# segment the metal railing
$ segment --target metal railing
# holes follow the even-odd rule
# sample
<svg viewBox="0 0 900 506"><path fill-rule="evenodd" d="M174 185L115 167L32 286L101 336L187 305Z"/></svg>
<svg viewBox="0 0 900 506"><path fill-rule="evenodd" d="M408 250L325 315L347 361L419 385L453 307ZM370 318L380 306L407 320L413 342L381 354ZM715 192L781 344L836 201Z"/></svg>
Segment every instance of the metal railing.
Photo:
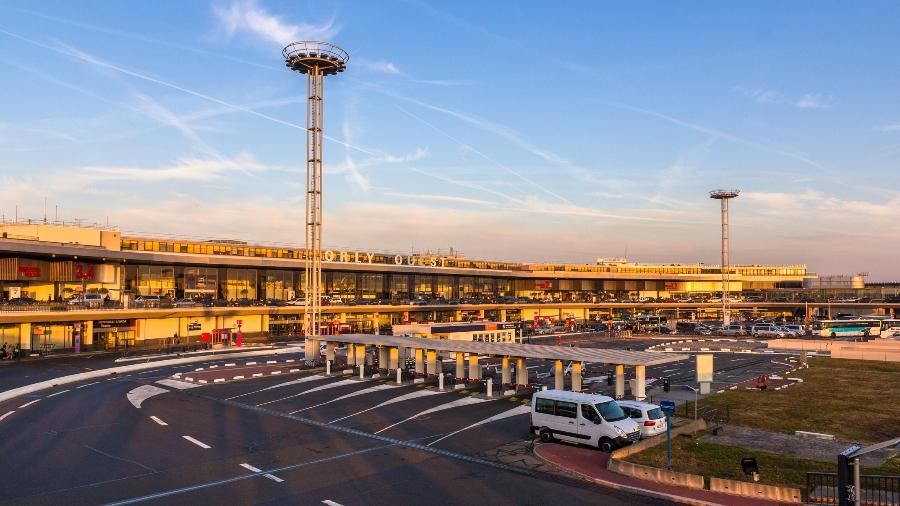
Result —
<svg viewBox="0 0 900 506"><path fill-rule="evenodd" d="M39 302L31 304L0 304L0 312L58 312L73 311L96 310L112 310L123 309L122 303L118 301L112 301L102 304L71 304L64 301L62 302Z"/></svg>
<svg viewBox="0 0 900 506"><path fill-rule="evenodd" d="M860 491L854 491L859 493L860 504L875 506L900 506L900 476L868 475L860 475ZM839 504L838 473L806 472L806 486L804 492L807 504Z"/></svg>

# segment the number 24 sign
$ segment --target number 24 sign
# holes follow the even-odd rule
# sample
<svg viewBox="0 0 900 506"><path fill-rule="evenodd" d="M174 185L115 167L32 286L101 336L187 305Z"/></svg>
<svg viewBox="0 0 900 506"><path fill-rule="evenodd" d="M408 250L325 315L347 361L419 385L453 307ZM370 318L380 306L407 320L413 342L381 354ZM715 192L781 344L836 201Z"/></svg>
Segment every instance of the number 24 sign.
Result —
<svg viewBox="0 0 900 506"><path fill-rule="evenodd" d="M94 276L94 265L85 265L77 262L74 266L75 272L75 278L78 280L93 280Z"/></svg>

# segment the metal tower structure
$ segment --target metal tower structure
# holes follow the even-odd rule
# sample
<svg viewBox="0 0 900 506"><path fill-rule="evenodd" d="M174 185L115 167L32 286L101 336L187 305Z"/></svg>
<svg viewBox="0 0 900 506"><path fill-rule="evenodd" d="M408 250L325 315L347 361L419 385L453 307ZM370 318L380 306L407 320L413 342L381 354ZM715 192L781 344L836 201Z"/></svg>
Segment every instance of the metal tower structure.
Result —
<svg viewBox="0 0 900 506"><path fill-rule="evenodd" d="M306 283L304 320L305 350L306 361L311 362L319 353L318 338L321 328L322 270L322 168L324 77L343 72L349 59L348 53L336 45L319 41L298 41L288 45L282 50L287 67L307 76L306 200L306 230L305 243L306 249L305 276Z"/></svg>
<svg viewBox="0 0 900 506"><path fill-rule="evenodd" d="M722 282L722 303L723 323L724 327L730 324L730 295L729 297L730 283L729 246L729 200L735 198L739 195L740 190L735 189L729 190L718 189L709 192L710 198L720 200L721 204L721 238L722 260L721 264Z"/></svg>

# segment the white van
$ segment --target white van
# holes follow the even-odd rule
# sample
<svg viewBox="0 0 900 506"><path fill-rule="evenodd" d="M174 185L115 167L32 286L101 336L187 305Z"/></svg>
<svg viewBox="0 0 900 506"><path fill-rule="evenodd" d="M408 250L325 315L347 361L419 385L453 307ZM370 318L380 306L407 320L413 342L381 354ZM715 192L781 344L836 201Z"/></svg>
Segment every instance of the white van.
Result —
<svg viewBox="0 0 900 506"><path fill-rule="evenodd" d="M625 414L616 402L611 397L559 390L547 390L534 393L532 400L531 432L539 435L542 442L550 442L556 439L592 446L609 453L618 447L639 441L641 436L639 425Z"/></svg>

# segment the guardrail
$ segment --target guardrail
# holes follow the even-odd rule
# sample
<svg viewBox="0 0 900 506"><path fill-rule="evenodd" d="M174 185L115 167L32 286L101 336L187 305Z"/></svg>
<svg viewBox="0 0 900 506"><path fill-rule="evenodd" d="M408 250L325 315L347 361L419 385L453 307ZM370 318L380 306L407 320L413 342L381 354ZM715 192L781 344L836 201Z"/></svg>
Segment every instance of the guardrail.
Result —
<svg viewBox="0 0 900 506"><path fill-rule="evenodd" d="M0 304L0 312L58 312L73 311L96 310L107 310L124 309L122 303L117 301L111 301L104 304L73 304L66 302L40 302L32 304Z"/></svg>
<svg viewBox="0 0 900 506"><path fill-rule="evenodd" d="M860 490L855 492L859 492L860 504L876 506L900 505L900 476L868 475L860 475ZM836 473L806 472L806 486L804 491L807 504L839 504L838 478Z"/></svg>

